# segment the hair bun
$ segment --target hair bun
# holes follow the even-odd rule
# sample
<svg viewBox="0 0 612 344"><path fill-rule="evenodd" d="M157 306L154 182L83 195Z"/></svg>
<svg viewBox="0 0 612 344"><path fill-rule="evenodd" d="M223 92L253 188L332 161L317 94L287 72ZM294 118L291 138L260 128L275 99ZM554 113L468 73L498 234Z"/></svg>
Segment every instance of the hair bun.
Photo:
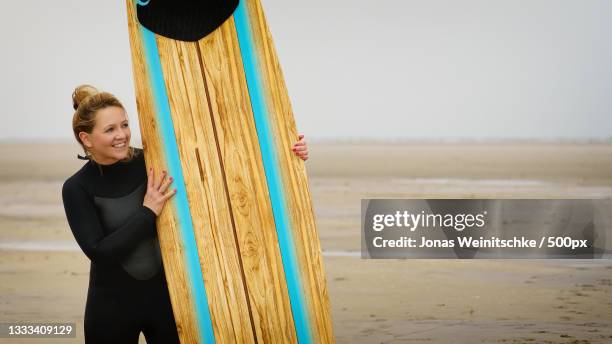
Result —
<svg viewBox="0 0 612 344"><path fill-rule="evenodd" d="M73 107L76 111L80 103L87 98L94 95L99 93L99 91L94 87L93 86L84 84L79 86L75 88L72 95Z"/></svg>

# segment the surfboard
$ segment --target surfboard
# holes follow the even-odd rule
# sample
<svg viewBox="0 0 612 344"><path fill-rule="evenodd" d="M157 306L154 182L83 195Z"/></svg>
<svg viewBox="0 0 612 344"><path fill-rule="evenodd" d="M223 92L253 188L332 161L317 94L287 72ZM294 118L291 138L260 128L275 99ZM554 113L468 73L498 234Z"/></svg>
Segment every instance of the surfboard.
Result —
<svg viewBox="0 0 612 344"><path fill-rule="evenodd" d="M304 163L290 150L298 137L288 94L267 23L259 0L202 1L126 0L131 51L138 115L147 166L166 170L173 178L177 192L157 220L158 235L177 328L182 343L334 343L330 306L315 219Z"/></svg>

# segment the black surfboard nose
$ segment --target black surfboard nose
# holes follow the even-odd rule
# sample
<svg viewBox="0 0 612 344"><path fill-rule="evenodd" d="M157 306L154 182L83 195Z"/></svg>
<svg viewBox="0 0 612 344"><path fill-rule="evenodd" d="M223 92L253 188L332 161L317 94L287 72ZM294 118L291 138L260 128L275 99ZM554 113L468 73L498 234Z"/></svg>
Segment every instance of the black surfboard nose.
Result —
<svg viewBox="0 0 612 344"><path fill-rule="evenodd" d="M159 35L173 39L184 41L195 41L199 40L207 35L223 24L232 14L238 5L239 0L134 0L137 4L137 16L140 24L149 30Z"/></svg>

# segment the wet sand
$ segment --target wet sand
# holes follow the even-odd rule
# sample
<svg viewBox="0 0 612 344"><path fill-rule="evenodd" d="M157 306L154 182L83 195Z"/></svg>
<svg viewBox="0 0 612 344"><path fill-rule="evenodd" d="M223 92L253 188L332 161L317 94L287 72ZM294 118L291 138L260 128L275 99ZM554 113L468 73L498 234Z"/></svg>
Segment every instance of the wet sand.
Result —
<svg viewBox="0 0 612 344"><path fill-rule="evenodd" d="M311 143L311 158L307 163L326 269L337 343L612 343L612 260L360 260L360 198L612 198L612 143L577 144L573 143L346 143ZM52 341L59 343L83 343L82 323L87 287L89 262L76 245L64 217L60 191L63 180L79 168L83 162L75 158L79 148L74 144L0 143L0 282L0 322L77 322L77 339ZM43 342L39 339L12 340L0 338L1 343Z"/></svg>

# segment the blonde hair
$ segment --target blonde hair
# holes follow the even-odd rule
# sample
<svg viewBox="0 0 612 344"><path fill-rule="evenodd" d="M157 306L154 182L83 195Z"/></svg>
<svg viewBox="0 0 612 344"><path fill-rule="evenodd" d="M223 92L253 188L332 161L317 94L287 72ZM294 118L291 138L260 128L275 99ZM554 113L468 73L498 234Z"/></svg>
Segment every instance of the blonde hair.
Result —
<svg viewBox="0 0 612 344"><path fill-rule="evenodd" d="M79 85L73 92L72 96L73 108L75 112L73 116L72 125L74 135L77 141L82 147L87 158L93 161L91 152L89 152L79 136L79 132L92 133L95 124L95 120L97 111L113 106L126 110L119 100L113 95L107 92L102 92L90 85ZM135 153L134 148L130 146L128 151L128 155L124 161L128 161L132 159Z"/></svg>

